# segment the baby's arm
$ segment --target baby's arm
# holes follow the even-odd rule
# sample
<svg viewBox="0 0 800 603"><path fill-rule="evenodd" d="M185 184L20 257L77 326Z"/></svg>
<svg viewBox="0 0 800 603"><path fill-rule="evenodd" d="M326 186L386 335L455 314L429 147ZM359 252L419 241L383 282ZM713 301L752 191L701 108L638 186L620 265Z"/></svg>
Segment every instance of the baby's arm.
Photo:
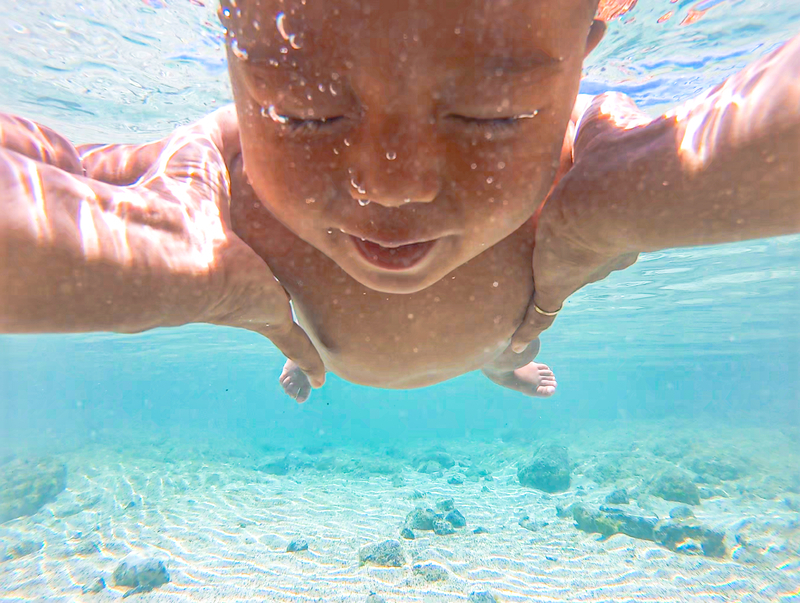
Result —
<svg viewBox="0 0 800 603"><path fill-rule="evenodd" d="M553 323L553 317L543 314L557 311L572 292L634 262L638 253L666 248L714 244L800 232L800 36L700 97L642 126L642 116L615 95L603 95L592 102L579 125L575 146L575 164L550 194L539 216L533 262L535 294L525 320L513 338L514 349L520 349Z"/></svg>

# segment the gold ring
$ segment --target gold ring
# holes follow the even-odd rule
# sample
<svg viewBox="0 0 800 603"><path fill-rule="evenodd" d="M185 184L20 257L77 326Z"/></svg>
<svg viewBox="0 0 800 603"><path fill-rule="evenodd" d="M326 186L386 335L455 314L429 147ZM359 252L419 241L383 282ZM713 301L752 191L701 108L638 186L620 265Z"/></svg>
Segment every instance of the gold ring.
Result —
<svg viewBox="0 0 800 603"><path fill-rule="evenodd" d="M553 317L557 315L561 308L553 312L549 312L542 309L535 303L533 305L534 310L538 313L544 316L551 317Z"/></svg>

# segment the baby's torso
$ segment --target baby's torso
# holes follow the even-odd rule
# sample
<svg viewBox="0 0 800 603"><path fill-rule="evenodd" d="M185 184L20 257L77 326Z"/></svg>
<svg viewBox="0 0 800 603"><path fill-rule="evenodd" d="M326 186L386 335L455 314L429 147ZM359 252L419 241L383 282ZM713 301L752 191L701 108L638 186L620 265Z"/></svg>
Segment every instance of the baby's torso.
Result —
<svg viewBox="0 0 800 603"><path fill-rule="evenodd" d="M533 288L531 263L535 225L531 221L506 239L457 269L429 288L414 294L387 294L368 289L353 279L326 256L294 235L273 218L263 206L234 199L231 208L234 231L264 259L291 297L298 321L315 344L328 370L351 382L385 388L409 388L430 385L482 367L506 348L513 333L524 317Z"/></svg>

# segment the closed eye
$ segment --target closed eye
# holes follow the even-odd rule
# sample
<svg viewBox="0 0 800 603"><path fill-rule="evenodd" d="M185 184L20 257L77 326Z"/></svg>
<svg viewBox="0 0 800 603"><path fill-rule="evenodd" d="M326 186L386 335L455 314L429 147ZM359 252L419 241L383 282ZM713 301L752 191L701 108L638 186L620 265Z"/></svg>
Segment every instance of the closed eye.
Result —
<svg viewBox="0 0 800 603"><path fill-rule="evenodd" d="M539 110L534 111L517 115L499 118L479 118L455 114L448 115L448 117L464 127L477 129L486 131L501 130L499 131L510 130L518 126L524 120L532 118L538 114Z"/></svg>
<svg viewBox="0 0 800 603"><path fill-rule="evenodd" d="M314 132L326 128L335 126L344 120L345 116L335 116L311 119L305 118L299 118L278 113L274 106L270 106L262 109L262 115L269 118L277 124L286 128L291 132Z"/></svg>

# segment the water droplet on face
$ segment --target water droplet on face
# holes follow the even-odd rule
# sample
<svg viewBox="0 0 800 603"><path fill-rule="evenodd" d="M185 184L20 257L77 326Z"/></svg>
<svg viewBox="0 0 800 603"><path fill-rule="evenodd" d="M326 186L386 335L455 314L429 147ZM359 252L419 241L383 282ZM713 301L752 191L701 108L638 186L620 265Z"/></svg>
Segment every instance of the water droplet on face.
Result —
<svg viewBox="0 0 800 603"><path fill-rule="evenodd" d="M501 170L505 168L505 163L501 161L497 163L497 168Z"/></svg>
<svg viewBox="0 0 800 603"><path fill-rule="evenodd" d="M488 176L486 180L487 184L492 184L494 181L493 177L490 176L489 178Z"/></svg>
<svg viewBox="0 0 800 603"><path fill-rule="evenodd" d="M305 202L307 203L305 204L311 204L315 203L315 199L310 197L311 198L306 198Z"/></svg>
<svg viewBox="0 0 800 603"><path fill-rule="evenodd" d="M477 169L477 165L476 163L472 163L470 166L471 169L473 170Z"/></svg>
<svg viewBox="0 0 800 603"><path fill-rule="evenodd" d="M286 47L281 47L280 50L281 54L288 54L288 48Z"/></svg>
<svg viewBox="0 0 800 603"><path fill-rule="evenodd" d="M284 12L279 12L276 16L275 20L276 24L276 28L277 28L281 36L284 40L288 40L290 38L286 32L285 27L285 17L286 17Z"/></svg>
<svg viewBox="0 0 800 603"><path fill-rule="evenodd" d="M364 207L370 204L370 200L363 199L359 199L358 202L359 205L363 207ZM361 189L359 189L359 192L361 192Z"/></svg>
<svg viewBox="0 0 800 603"><path fill-rule="evenodd" d="M333 229L329 228L328 227L327 231L326 231L328 235L332 235L333 233Z"/></svg>
<svg viewBox="0 0 800 603"><path fill-rule="evenodd" d="M454 30L454 32L456 35L460 35L461 31L461 29L460 27L456 27Z"/></svg>
<svg viewBox="0 0 800 603"><path fill-rule="evenodd" d="M291 47L295 49L301 49L301 45L297 39L297 37L294 33L289 36L289 42Z"/></svg>
<svg viewBox="0 0 800 603"><path fill-rule="evenodd" d="M397 157L397 153L393 151L390 151L386 153L386 156L387 160L392 161L396 159Z"/></svg>
<svg viewBox="0 0 800 603"><path fill-rule="evenodd" d="M405 203L410 203L411 201L411 199L410 198L406 198L402 201Z"/></svg>
<svg viewBox="0 0 800 603"><path fill-rule="evenodd" d="M343 142L345 146L349 147L350 145L350 143L348 139L344 139Z"/></svg>
<svg viewBox="0 0 800 603"><path fill-rule="evenodd" d="M260 29L260 22L256 20L255 19L252 23L253 28L257 31L261 30Z"/></svg>
<svg viewBox="0 0 800 603"><path fill-rule="evenodd" d="M246 61L250 58L246 49L239 47L238 40L234 39L231 43L231 49L233 53L239 60Z"/></svg>
<svg viewBox="0 0 800 603"><path fill-rule="evenodd" d="M227 8L223 8L222 13L224 18L230 18L231 14L231 13L230 9L226 7Z"/></svg>
<svg viewBox="0 0 800 603"><path fill-rule="evenodd" d="M269 64L272 66L277 68L279 66L279 62L275 59L269 59Z"/></svg>
<svg viewBox="0 0 800 603"><path fill-rule="evenodd" d="M288 118L282 115L278 114L274 106L275 105L270 105L266 108L262 108L261 113L263 117L268 117L277 123L283 124L287 124L290 120Z"/></svg>
<svg viewBox="0 0 800 603"><path fill-rule="evenodd" d="M539 110L538 109L528 113L524 113L517 116L517 118L522 119L527 119L535 117L539 114Z"/></svg>

